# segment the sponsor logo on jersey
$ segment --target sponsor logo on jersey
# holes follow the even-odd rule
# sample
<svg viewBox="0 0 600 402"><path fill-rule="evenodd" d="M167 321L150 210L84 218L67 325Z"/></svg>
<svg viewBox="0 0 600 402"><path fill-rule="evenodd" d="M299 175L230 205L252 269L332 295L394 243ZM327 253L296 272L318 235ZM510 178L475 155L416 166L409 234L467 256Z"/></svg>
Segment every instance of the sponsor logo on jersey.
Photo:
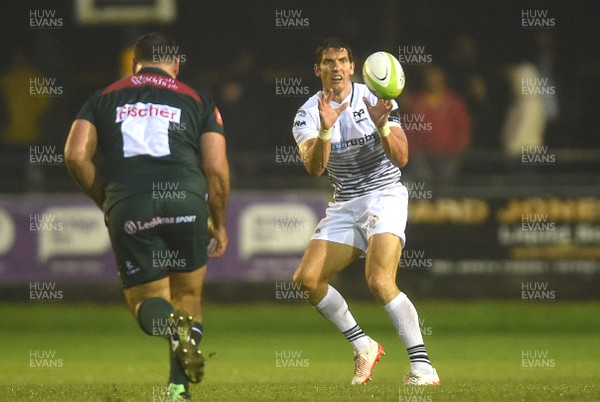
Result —
<svg viewBox="0 0 600 402"><path fill-rule="evenodd" d="M123 154L125 158L141 155L149 155L155 157L160 157L172 154L171 153L169 142L169 129L171 122L180 123L182 112L180 108L162 104L158 104L138 102L134 104L126 104L116 107L116 112L115 123L120 123L123 137Z"/></svg>
<svg viewBox="0 0 600 402"><path fill-rule="evenodd" d="M179 122L181 117L181 109L167 105L148 103L143 103L139 102L135 104L126 104L122 106L118 106L116 109L116 118L115 122L118 123L122 122L128 118L152 118L150 117L162 118L171 121Z"/></svg>
<svg viewBox="0 0 600 402"><path fill-rule="evenodd" d="M140 86L148 84L156 85L157 86L174 90L178 90L179 88L176 80L172 78L157 75L143 74L141 75L133 75L130 79L132 84L136 86Z"/></svg>
<svg viewBox="0 0 600 402"><path fill-rule="evenodd" d="M371 141L374 141L374 145L380 141L379 135L375 132L371 134L367 134L362 137L352 139L348 140L343 140L335 143L331 143L331 150L336 150L348 148L348 147L360 145L361 146L366 144Z"/></svg>
<svg viewBox="0 0 600 402"><path fill-rule="evenodd" d="M296 120L295 122L294 120L293 126L295 127L306 126L306 121L304 121Z"/></svg>
<svg viewBox="0 0 600 402"><path fill-rule="evenodd" d="M356 123L359 123L363 121L367 120L367 118L365 114L365 110L361 108L361 109L357 111L353 111L353 113L354 119ZM363 116L364 114L364 118Z"/></svg>

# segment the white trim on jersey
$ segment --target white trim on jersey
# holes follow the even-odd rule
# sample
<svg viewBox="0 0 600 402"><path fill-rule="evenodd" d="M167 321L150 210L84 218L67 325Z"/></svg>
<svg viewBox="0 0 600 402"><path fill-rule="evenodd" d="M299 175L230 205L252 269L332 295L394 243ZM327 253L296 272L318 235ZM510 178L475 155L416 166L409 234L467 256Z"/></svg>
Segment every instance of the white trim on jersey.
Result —
<svg viewBox="0 0 600 402"><path fill-rule="evenodd" d="M334 188L334 200L339 201L347 201L360 196L368 194L373 191L387 188L400 182L401 172L399 168L391 162L385 153L375 126L368 113L363 97L367 98L372 105L378 100L364 84L352 83L351 92L343 102L348 102L349 106L342 112L333 127L331 142L331 151L327 167L330 182ZM316 137L320 124L318 105L320 91L308 100L297 112L293 125L294 137L299 147L309 139ZM388 124L392 126L400 127L399 119L391 115ZM332 101L332 107L336 108L342 105ZM398 108L397 103L393 101L393 113Z"/></svg>

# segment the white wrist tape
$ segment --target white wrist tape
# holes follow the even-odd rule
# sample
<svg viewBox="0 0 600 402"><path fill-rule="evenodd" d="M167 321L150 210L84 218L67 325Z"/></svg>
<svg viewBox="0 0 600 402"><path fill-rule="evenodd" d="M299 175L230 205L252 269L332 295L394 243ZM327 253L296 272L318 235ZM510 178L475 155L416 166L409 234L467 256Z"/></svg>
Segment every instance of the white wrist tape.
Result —
<svg viewBox="0 0 600 402"><path fill-rule="evenodd" d="M318 138L319 138L324 141L327 141L331 139L332 133L332 128L327 129L323 129L322 126L320 129L319 127Z"/></svg>
<svg viewBox="0 0 600 402"><path fill-rule="evenodd" d="M391 131L391 130L388 124L387 124L381 128L377 128L377 131L380 137L386 137L390 135Z"/></svg>

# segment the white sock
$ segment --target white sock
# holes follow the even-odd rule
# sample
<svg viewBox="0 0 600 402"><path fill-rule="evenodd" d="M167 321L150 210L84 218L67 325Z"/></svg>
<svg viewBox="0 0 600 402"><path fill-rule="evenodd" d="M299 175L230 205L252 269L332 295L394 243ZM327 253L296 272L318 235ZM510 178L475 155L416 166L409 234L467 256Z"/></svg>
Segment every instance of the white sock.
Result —
<svg viewBox="0 0 600 402"><path fill-rule="evenodd" d="M352 315L345 300L337 290L330 285L325 296L315 307L317 311L337 327L354 347L355 351L360 352L368 347L371 339L364 333Z"/></svg>
<svg viewBox="0 0 600 402"><path fill-rule="evenodd" d="M433 369L428 357L419 325L418 315L414 306L404 293L400 291L400 294L383 307L387 313L397 332L402 339L406 347L408 352L412 370L418 370L428 374L433 374Z"/></svg>

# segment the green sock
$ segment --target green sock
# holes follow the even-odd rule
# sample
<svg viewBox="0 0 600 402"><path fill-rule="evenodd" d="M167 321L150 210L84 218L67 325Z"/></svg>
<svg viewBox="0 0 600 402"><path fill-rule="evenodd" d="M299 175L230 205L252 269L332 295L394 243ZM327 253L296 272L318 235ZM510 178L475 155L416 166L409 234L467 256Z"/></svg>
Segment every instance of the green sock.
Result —
<svg viewBox="0 0 600 402"><path fill-rule="evenodd" d="M173 306L167 301L161 298L149 298L142 301L138 309L137 318L138 323L144 332L150 335L168 336L171 330L169 316L174 310ZM170 370L169 383L183 384L187 392L189 389L189 381L185 375L176 355L169 345L170 361Z"/></svg>
<svg viewBox="0 0 600 402"><path fill-rule="evenodd" d="M150 335L167 337L170 333L170 329L169 316L174 310L172 305L166 300L162 298L155 297L151 298L148 298L142 301L138 309L136 320L144 332Z"/></svg>

